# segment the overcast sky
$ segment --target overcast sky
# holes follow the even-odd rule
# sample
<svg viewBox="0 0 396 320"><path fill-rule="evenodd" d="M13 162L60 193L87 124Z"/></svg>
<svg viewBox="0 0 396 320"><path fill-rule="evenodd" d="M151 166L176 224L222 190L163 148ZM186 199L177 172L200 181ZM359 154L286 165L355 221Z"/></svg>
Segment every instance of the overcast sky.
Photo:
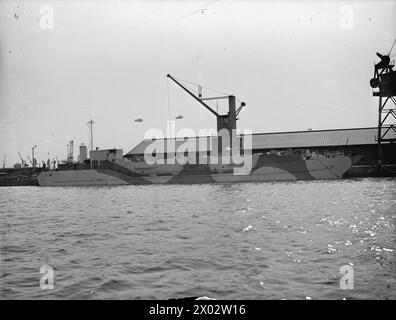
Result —
<svg viewBox="0 0 396 320"><path fill-rule="evenodd" d="M173 84L169 82L169 112L167 73L234 95L248 104L240 114L239 128L248 128L256 132L266 132L377 126L377 102L372 96L368 81L372 77L376 51L387 53L396 37L396 1L283 1L279 2L261 1L0 1L0 156L7 155L7 166L19 161L18 150L24 157L31 154L31 147L36 144L39 160L47 159L47 154L66 159L66 144L73 139L76 147L83 142L88 145L88 129L86 123L91 117L96 123L94 130L94 145L103 148L120 147L126 153L140 141L146 129L155 128L165 130L168 117L183 115L183 119L176 122L177 128L190 128L198 132L198 128L212 128L216 126L215 117ZM48 10L46 5L53 9L53 21ZM133 122L137 118L143 118L143 123Z"/></svg>

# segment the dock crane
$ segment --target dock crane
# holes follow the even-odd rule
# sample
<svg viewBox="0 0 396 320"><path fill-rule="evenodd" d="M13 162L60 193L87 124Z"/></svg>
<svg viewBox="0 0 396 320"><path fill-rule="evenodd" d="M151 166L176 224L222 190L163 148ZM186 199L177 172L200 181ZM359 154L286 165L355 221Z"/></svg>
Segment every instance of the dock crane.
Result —
<svg viewBox="0 0 396 320"><path fill-rule="evenodd" d="M231 137L232 131L236 129L236 122L238 119L237 117L242 109L246 104L245 102L241 102L241 104L237 110L236 107L236 99L234 95L222 96L203 98L202 93L202 86L198 86L198 95L195 94L187 88L172 76L168 73L167 77L174 81L178 85L211 113L216 116L217 122L217 132L223 129L227 129ZM220 100L223 99L228 99L229 108L228 109L228 113L224 115L221 115L210 107L205 101L210 100Z"/></svg>
<svg viewBox="0 0 396 320"><path fill-rule="evenodd" d="M28 166L26 162L21 155L19 151L18 154L21 160L21 167L27 167Z"/></svg>
<svg viewBox="0 0 396 320"><path fill-rule="evenodd" d="M35 165L33 163L32 159L28 156L27 157L27 158L31 164L33 168ZM34 161L36 161L35 158Z"/></svg>
<svg viewBox="0 0 396 320"><path fill-rule="evenodd" d="M396 38L388 54L382 54L378 52L376 54L380 59L380 61L374 65L374 76L370 81L370 85L373 90L372 95L378 98L378 125L377 129L378 159L378 172L381 176L383 167L382 163L383 159L382 144L387 143L395 143L396 139L390 135L388 135L388 132L392 132L396 133L396 127L395 123L396 119L396 74L394 61L391 62L390 55L396 43ZM388 124L384 123L388 119ZM391 125L389 120L393 121Z"/></svg>

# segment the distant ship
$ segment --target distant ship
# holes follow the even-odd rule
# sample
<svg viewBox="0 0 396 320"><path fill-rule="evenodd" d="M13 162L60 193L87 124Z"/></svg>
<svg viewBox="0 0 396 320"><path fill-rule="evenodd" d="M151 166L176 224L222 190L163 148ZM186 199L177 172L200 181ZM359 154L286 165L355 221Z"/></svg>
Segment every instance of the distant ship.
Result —
<svg viewBox="0 0 396 320"><path fill-rule="evenodd" d="M169 184L220 183L284 181L330 179L340 179L360 157L333 153L318 154L309 150L305 152L289 150L282 152L273 152L261 153L252 151L252 148L244 148L243 141L248 137L243 135L236 136L236 121L239 113L245 105L243 101L237 110L236 105L236 99L233 95L209 98L203 98L202 88L198 87L198 95L188 89L172 76L168 75L178 85L203 106L216 116L218 137L200 137L206 139L211 147L206 150L197 149L187 154L178 148L172 151L155 152L145 153L138 156L127 154L124 157L122 149L92 150L92 142L89 160L86 146L80 146L80 155L78 163L58 164L58 169L41 172L37 178L40 186L79 186ZM228 114L220 115L204 101L228 99ZM230 155L237 148L241 161L236 163ZM173 139L153 140L153 143L159 143L168 144ZM185 139L174 138L174 143L180 146ZM222 139L224 132L229 135L230 139Z"/></svg>

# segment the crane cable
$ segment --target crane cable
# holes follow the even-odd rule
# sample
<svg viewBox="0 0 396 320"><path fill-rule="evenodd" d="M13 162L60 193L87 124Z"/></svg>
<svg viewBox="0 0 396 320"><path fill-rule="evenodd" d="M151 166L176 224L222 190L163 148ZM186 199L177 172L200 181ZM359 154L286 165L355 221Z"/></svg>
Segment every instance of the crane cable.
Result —
<svg viewBox="0 0 396 320"><path fill-rule="evenodd" d="M175 77L175 79L183 82L188 83L195 86L199 86L206 89L210 90L216 93L219 93L224 95L228 95L230 94L211 88L206 86L200 85L200 84L189 81L176 77L173 76L174 79Z"/></svg>
<svg viewBox="0 0 396 320"><path fill-rule="evenodd" d="M180 82L184 82L184 85L189 89L194 92L196 91L196 87L200 88L199 87L207 89L220 94L227 95L226 93L204 86L198 85L200 84L195 83L172 76L172 77ZM210 100L206 101L206 104L210 105L214 111L216 108L216 104L212 101L208 101ZM222 112L226 112L220 105L219 107ZM192 87L193 86L195 87Z"/></svg>
<svg viewBox="0 0 396 320"><path fill-rule="evenodd" d="M199 87L204 88L215 93L222 94L220 95L228 96L229 94L218 90L189 81L182 79L178 77L173 76L173 78L181 82L187 83L187 84L195 86L199 88ZM209 101L209 100L205 102L212 107L212 108L217 110L219 109L224 113L228 112L221 106L220 106L212 101ZM237 101L241 103L241 99L240 101L237 97L236 99ZM194 90L193 90L190 86L189 88L190 90L195 91L195 87Z"/></svg>
<svg viewBox="0 0 396 320"><path fill-rule="evenodd" d="M169 82L169 78L167 78L167 90L168 98L167 96L168 100L168 118L170 121L170 95Z"/></svg>
<svg viewBox="0 0 396 320"><path fill-rule="evenodd" d="M388 54L389 57L391 53L396 42L396 39L395 39Z"/></svg>

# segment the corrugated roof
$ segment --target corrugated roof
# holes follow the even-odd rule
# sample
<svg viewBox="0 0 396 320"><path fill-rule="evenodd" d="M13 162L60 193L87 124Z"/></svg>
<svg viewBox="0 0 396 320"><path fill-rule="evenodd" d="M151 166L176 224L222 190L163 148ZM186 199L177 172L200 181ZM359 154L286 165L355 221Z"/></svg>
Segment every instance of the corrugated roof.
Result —
<svg viewBox="0 0 396 320"><path fill-rule="evenodd" d="M152 139L146 139L141 141L138 145L131 150L128 154L144 154L146 149L154 140ZM210 151L210 144L209 139L215 137L196 137L195 139L198 143L198 147L201 148L205 146L207 146L204 150L200 148L200 151L205 151L209 149ZM175 141L175 149L177 150L179 146L186 142L185 138L177 138ZM166 146L166 140L168 139L155 139L158 141L164 141ZM194 139L194 136L189 138Z"/></svg>
<svg viewBox="0 0 396 320"><path fill-rule="evenodd" d="M371 144L375 144L377 139L377 128L361 128L359 129L325 130L315 131L292 132L260 134L254 135L253 142L253 148L256 149L288 148L309 147L332 146L360 145Z"/></svg>
<svg viewBox="0 0 396 320"><path fill-rule="evenodd" d="M337 146L358 145L377 144L377 128L373 127L371 128L335 129L331 130L319 130L305 131L289 132L261 133L253 134L253 139L252 143L253 149L269 149L292 148L314 147ZM140 142L136 147L131 150L128 154L143 154L147 146L154 141L151 139L147 139ZM386 138L396 139L396 134L392 129L387 134ZM176 141L176 148L186 141L182 138L178 138ZM197 137L200 146L204 140L208 141L208 137ZM167 139L158 139L162 141Z"/></svg>

